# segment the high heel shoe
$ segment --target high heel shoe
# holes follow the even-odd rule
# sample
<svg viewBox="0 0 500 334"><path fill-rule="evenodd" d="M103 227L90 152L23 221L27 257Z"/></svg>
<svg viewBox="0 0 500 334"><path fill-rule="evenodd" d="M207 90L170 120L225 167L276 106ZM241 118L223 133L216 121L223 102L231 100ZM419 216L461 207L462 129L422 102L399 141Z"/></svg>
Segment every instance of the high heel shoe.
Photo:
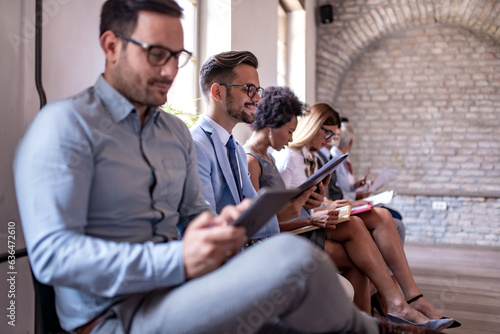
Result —
<svg viewBox="0 0 500 334"><path fill-rule="evenodd" d="M447 328L452 324L453 320L453 319L449 318L441 319L433 319L425 323L421 324L415 323L407 320L400 317L389 314L387 314L386 319L392 322L396 323L400 323L414 326L427 328L438 331L441 331Z"/></svg>
<svg viewBox="0 0 500 334"><path fill-rule="evenodd" d="M376 294L373 294L371 297L371 315L374 316L374 311L376 310L381 317L385 317L385 312L384 312L380 303L378 299Z"/></svg>
<svg viewBox="0 0 500 334"><path fill-rule="evenodd" d="M379 322L380 330L380 334L399 334L403 333L408 334L412 333L417 334L440 334L440 332L427 328L422 327L420 326L418 327L405 324L391 322L386 320L377 318L376 320Z"/></svg>
<svg viewBox="0 0 500 334"><path fill-rule="evenodd" d="M452 318L444 317L440 318L443 319L451 319L454 321L447 327L450 328L456 328L461 326L461 323L457 321Z"/></svg>
<svg viewBox="0 0 500 334"><path fill-rule="evenodd" d="M453 328L460 327L461 325L461 323L452 318L444 317L440 318L443 319L449 319L453 320L449 326L446 328ZM415 301L423 297L423 294L421 294L414 297L407 301L407 304L410 304Z"/></svg>

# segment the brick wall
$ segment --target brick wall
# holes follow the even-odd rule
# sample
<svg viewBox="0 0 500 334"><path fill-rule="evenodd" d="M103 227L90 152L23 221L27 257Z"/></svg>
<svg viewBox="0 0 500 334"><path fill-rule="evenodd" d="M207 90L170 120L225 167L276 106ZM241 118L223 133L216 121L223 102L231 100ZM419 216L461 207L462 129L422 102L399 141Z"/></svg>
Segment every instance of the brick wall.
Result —
<svg viewBox="0 0 500 334"><path fill-rule="evenodd" d="M491 246L499 247L500 225L497 220L500 215L500 202L497 198L441 196L427 196L397 195L391 205L404 214L404 220L407 231L406 241L429 244L445 244ZM436 201L447 203L447 209L443 211L432 210L432 203Z"/></svg>
<svg viewBox="0 0 500 334"><path fill-rule="evenodd" d="M404 215L410 241L500 246L500 58L499 27L500 1L397 1L365 0L361 1L319 1L318 4L332 3L335 15L333 24L320 25L318 31L318 48L317 101L328 102L351 121L357 131L355 145L351 155L356 174L362 175L370 165L374 176L384 167L398 168L399 175L389 186L399 193L394 204ZM445 201L448 205L447 211L433 211L431 203L435 201Z"/></svg>

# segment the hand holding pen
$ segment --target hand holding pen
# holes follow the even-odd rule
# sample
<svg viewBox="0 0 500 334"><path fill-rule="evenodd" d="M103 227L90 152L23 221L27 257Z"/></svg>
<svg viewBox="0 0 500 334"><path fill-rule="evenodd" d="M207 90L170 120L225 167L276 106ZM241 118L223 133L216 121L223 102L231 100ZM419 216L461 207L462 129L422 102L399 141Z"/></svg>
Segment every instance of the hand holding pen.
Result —
<svg viewBox="0 0 500 334"><path fill-rule="evenodd" d="M355 184L355 188L358 188L370 183L370 179L369 181L368 178L370 171L370 167L368 167L366 175L362 178L358 180Z"/></svg>

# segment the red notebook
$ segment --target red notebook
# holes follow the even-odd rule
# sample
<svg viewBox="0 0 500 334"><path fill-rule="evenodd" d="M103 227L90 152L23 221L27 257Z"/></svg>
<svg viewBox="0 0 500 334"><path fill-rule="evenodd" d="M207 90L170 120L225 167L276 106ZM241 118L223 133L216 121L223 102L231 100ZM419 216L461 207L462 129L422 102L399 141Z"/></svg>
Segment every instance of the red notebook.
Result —
<svg viewBox="0 0 500 334"><path fill-rule="evenodd" d="M369 203L367 204L355 207L352 207L350 213L352 215L358 214L364 212L369 211L373 208L373 204L371 203Z"/></svg>

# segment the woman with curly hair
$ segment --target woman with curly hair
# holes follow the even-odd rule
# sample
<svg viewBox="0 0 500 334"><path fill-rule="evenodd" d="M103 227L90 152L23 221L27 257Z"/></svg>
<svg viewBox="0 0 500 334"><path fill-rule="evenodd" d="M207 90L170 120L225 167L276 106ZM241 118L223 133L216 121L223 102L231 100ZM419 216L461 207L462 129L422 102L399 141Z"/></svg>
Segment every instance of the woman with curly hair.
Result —
<svg viewBox="0 0 500 334"><path fill-rule="evenodd" d="M260 113L255 112L255 121L250 125L254 131L244 147L246 151L251 182L257 192L261 187L276 188L284 188L285 185L276 168L273 157L267 152L271 148L278 151L284 148L292 139L292 135L298 123L298 117L302 115L304 106L290 89L283 87L270 87L265 90L264 96L267 102L258 105L261 111ZM282 221L286 221L298 216L303 206L307 206L306 199L302 198L301 201L295 201L283 209L278 214L278 219ZM279 105L281 112L278 113L272 112L275 105ZM308 210L312 207L306 207Z"/></svg>

